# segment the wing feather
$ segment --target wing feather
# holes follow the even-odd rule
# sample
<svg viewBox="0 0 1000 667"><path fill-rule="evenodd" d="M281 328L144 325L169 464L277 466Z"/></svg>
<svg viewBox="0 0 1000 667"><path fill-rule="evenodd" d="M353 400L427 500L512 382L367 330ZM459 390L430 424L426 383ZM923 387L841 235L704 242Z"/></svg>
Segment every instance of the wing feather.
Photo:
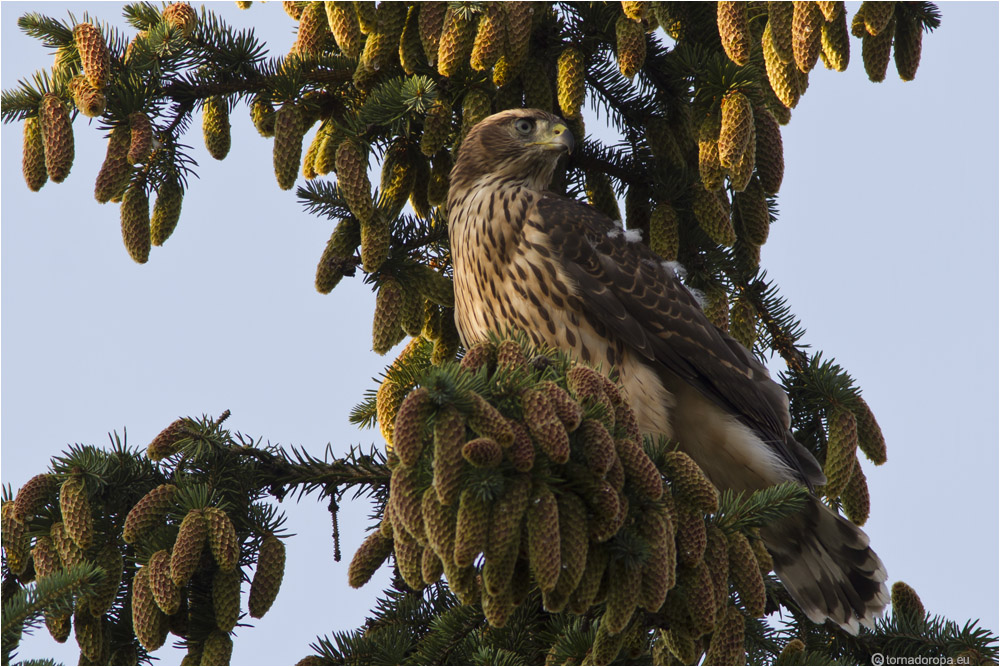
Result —
<svg viewBox="0 0 1000 667"><path fill-rule="evenodd" d="M711 324L693 295L646 245L628 240L614 222L590 206L549 193L537 201L527 217L527 224L545 243L577 286L580 306L589 323L598 330L603 329L654 364L660 364L748 425L805 481L817 483L823 475L814 458L801 445L793 451L785 441L790 440L787 396L745 348Z"/></svg>

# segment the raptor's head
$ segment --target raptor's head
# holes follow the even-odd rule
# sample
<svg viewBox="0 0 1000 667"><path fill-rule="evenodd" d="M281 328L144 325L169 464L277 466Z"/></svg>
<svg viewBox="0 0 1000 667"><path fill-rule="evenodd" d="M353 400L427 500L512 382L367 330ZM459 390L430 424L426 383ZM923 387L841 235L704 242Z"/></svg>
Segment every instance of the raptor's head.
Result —
<svg viewBox="0 0 1000 667"><path fill-rule="evenodd" d="M558 157L571 151L574 145L573 136L561 119L554 115L538 109L511 109L490 116L473 127L463 141L451 177L451 188L470 185L486 175L521 180L534 189L543 189L549 185Z"/></svg>

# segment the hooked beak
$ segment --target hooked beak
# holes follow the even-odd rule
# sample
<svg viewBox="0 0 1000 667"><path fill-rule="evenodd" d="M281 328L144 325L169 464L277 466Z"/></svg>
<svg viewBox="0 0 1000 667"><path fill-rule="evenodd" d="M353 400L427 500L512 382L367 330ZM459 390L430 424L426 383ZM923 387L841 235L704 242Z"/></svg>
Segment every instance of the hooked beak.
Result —
<svg viewBox="0 0 1000 667"><path fill-rule="evenodd" d="M568 154L572 153L575 144L573 135L565 124L561 123L556 123L549 128L548 137L534 144L546 149L551 150L565 150Z"/></svg>

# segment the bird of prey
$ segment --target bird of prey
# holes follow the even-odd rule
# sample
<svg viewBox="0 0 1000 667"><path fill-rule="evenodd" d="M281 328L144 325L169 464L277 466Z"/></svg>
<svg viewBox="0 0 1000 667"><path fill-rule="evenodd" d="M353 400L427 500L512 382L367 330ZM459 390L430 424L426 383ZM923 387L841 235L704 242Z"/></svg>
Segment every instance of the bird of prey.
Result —
<svg viewBox="0 0 1000 667"><path fill-rule="evenodd" d="M450 237L454 271L456 325L466 348L493 332L524 331L536 345L559 348L583 362L616 372L644 435L668 437L693 458L718 488L749 492L791 480L811 488L826 482L818 462L791 434L787 395L749 351L710 323L696 299L656 254L590 205L546 191L559 158L573 148L574 140L566 125L554 115L535 109L512 109L490 116L473 127L464 139L452 172L448 201ZM811 495L803 510L760 530L782 584L813 622L831 621L855 635L861 625L870 626L888 602L885 570L864 532Z"/></svg>

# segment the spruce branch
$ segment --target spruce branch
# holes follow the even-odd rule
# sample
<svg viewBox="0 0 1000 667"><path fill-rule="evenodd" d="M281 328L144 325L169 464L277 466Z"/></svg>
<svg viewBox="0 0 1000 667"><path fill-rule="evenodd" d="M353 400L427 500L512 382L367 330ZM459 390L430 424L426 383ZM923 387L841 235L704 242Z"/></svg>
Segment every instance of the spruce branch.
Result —
<svg viewBox="0 0 1000 667"><path fill-rule="evenodd" d="M40 624L43 609L68 611L72 609L74 596L93 594L97 586L106 575L100 568L88 562L84 562L70 567L38 580L18 590L3 602L2 624L0 626L2 633L3 653L8 656L15 647L22 633L29 633Z"/></svg>

